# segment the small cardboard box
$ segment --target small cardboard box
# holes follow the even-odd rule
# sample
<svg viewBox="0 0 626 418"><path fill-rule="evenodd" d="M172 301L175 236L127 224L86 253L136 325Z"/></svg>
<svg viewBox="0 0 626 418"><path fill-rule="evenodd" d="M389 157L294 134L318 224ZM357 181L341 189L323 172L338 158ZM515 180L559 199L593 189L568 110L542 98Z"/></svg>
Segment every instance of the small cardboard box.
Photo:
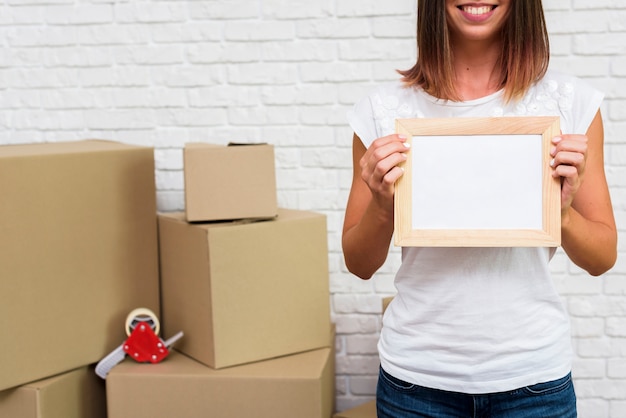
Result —
<svg viewBox="0 0 626 418"><path fill-rule="evenodd" d="M0 417L7 418L107 418L105 383L95 373L93 367L83 367L66 373L11 389L0 392Z"/></svg>
<svg viewBox="0 0 626 418"><path fill-rule="evenodd" d="M382 313L384 314L387 308L393 299L394 297L392 296L388 296L390 297L384 297L382 300Z"/></svg>
<svg viewBox="0 0 626 418"><path fill-rule="evenodd" d="M142 306L159 313L157 221L153 149L105 141L84 141L0 147L0 279L0 333L3 342L0 346L0 390L13 387L95 363L126 339L124 325L126 316L132 309Z"/></svg>
<svg viewBox="0 0 626 418"><path fill-rule="evenodd" d="M156 364L142 364L127 360L113 368L107 378L107 392L108 418L169 418L174 417L197 418L240 418L244 417L265 418L329 418L334 411L334 350L329 347L289 356L218 370L210 368L176 351L172 351L163 362Z"/></svg>
<svg viewBox="0 0 626 418"><path fill-rule="evenodd" d="M377 418L376 401L374 400L371 401L359 406L333 415L333 418Z"/></svg>
<svg viewBox="0 0 626 418"><path fill-rule="evenodd" d="M159 214L159 234L161 262L162 316L161 322L164 334L169 336L181 330L186 335L175 347L195 359L211 367L220 368L272 358L327 346L330 327L329 279L326 222L325 215L312 212L280 209L276 219L257 222L233 222L194 224L186 222L183 214Z"/></svg>
<svg viewBox="0 0 626 418"><path fill-rule="evenodd" d="M187 143L184 149L185 206L186 218L189 222L258 218L272 218L278 214L274 153L274 147L268 144L238 145L223 146L197 143Z"/></svg>

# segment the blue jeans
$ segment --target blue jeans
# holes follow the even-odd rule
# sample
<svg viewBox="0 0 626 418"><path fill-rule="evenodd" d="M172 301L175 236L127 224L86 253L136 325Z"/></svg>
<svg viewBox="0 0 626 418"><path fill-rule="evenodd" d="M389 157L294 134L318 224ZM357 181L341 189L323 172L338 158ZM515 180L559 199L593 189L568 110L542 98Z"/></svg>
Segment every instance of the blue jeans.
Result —
<svg viewBox="0 0 626 418"><path fill-rule="evenodd" d="M576 399L571 374L557 380L526 387L506 392L474 395L427 388L405 382L390 375L380 368L377 390L377 410L378 418L499 418L577 418Z"/></svg>

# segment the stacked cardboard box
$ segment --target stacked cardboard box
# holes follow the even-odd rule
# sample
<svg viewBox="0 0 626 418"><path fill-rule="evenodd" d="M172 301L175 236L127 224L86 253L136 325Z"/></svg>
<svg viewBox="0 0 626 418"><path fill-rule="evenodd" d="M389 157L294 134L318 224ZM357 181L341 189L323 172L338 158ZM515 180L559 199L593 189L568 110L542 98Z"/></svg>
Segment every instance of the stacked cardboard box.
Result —
<svg viewBox="0 0 626 418"><path fill-rule="evenodd" d="M0 205L0 331L4 338L0 353L0 416L19 418L98 418L107 415L103 384L90 367L126 340L124 322L129 312L138 307L149 308L161 318L163 338L182 330L186 333L178 348L160 364L141 364L129 359L113 368L106 381L108 417L234 416L330 418L334 403L334 337L330 321L325 217L313 212L277 209L272 147L265 145L226 147L192 145L185 150L189 213L157 215L153 149L91 139L77 142L0 147L0 185L4 203ZM221 178L215 183L201 181L207 175ZM219 212L205 199L222 202ZM162 289L159 285L159 254L161 258ZM207 166L218 170L220 174L203 172ZM229 211L235 220L225 219L224 210Z"/></svg>
<svg viewBox="0 0 626 418"><path fill-rule="evenodd" d="M277 216L277 197L273 146L266 144L245 145L241 144L232 144L225 146L195 143L187 143L184 149L185 207L186 219L191 222L240 219L271 218Z"/></svg>
<svg viewBox="0 0 626 418"><path fill-rule="evenodd" d="M253 417L258 418L309 418L330 417L333 411L334 399L334 354L330 347L219 370L206 366L176 351L172 352L166 361L153 365L140 364L129 359L114 368L107 379L108 418L128 417L139 418L147 417L226 418Z"/></svg>
<svg viewBox="0 0 626 418"><path fill-rule="evenodd" d="M0 354L0 411L21 398L25 408L40 409L41 417L46 417L46 392L56 393L72 375L62 375L74 369L95 363L123 341L125 316L135 307L143 306L159 312L158 255L153 149L105 141L89 141L0 147L0 188L3 194L0 206L0 331L3 339ZM57 374L62 374L54 382L31 383ZM25 413L6 415L19 418L32 416ZM69 403L69 397L59 395Z"/></svg>
<svg viewBox="0 0 626 418"><path fill-rule="evenodd" d="M384 297L382 301L382 313L384 314L387 308L393 299L395 297L391 296L387 296L389 297Z"/></svg>
<svg viewBox="0 0 626 418"><path fill-rule="evenodd" d="M190 417L210 416L220 418L250 416L266 418L330 418L334 403L334 360L329 301L326 219L323 215L311 212L276 208L273 149L266 145L243 145L223 147L196 144L185 148L186 213L166 213L158 215L161 272L162 334L167 337L181 330L186 334L176 345L176 350L162 363L155 365L140 364L128 360L113 369L107 379L108 418L181 416ZM250 181L259 186L248 188Z"/></svg>
<svg viewBox="0 0 626 418"><path fill-rule="evenodd" d="M188 335L176 346L183 352L211 367L222 368L328 346L328 337L330 333L326 224L323 216L315 213L281 209L276 220L247 223L215 223L191 224L184 221L182 214L164 214L159 216L159 229L161 256L162 325L166 336L182 330Z"/></svg>
<svg viewBox="0 0 626 418"><path fill-rule="evenodd" d="M11 418L106 418L105 383L94 372L93 367L83 367L78 369L45 379L0 392L0 417Z"/></svg>

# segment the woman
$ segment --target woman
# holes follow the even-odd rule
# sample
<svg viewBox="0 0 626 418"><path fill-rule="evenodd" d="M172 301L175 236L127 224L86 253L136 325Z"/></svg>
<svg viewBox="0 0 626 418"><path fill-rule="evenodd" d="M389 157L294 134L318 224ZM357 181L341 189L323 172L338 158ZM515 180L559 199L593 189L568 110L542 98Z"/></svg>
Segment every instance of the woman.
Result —
<svg viewBox="0 0 626 418"><path fill-rule="evenodd" d="M562 248L573 262L593 275L601 275L615 264L617 235L603 164L603 130L600 106L603 95L581 80L548 70L549 48L541 0L418 0L418 58L414 67L401 73L401 81L381 86L355 105L347 117L354 131L353 146L354 175L345 215L342 243L346 265L353 274L368 280L386 260L393 231L393 186L403 172L398 166L407 158L406 138L393 133L395 118L523 116L560 115L562 134L553 139L551 170L561 181ZM570 374L572 353L568 315L550 278L548 264L555 250L546 248L402 248L402 264L394 279L398 293L385 312L379 344L381 365L377 394L378 417L576 417L576 400ZM502 170L507 170L506 160L514 155L502 155Z"/></svg>

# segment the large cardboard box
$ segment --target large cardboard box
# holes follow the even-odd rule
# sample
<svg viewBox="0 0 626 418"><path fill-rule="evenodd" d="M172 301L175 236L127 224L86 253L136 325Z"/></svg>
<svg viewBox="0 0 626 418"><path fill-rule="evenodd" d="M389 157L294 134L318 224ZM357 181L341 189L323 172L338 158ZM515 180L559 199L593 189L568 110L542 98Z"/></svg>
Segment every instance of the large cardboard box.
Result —
<svg viewBox="0 0 626 418"><path fill-rule="evenodd" d="M103 141L92 140L74 142L0 147L0 297L0 390L16 386L97 362L125 339L125 318L132 309L142 306L159 313L157 225L153 149Z"/></svg>
<svg viewBox="0 0 626 418"><path fill-rule="evenodd" d="M268 144L244 144L224 146L198 143L187 143L184 149L185 209L187 221L208 221L253 218L271 218L278 215L274 152L273 146Z"/></svg>
<svg viewBox="0 0 626 418"><path fill-rule="evenodd" d="M0 417L7 418L107 418L105 383L95 373L93 367L83 367L69 372L11 389L0 392Z"/></svg>
<svg viewBox="0 0 626 418"><path fill-rule="evenodd" d="M377 416L376 403L375 399L364 404L348 410L337 413L332 418L376 418Z"/></svg>
<svg viewBox="0 0 626 418"><path fill-rule="evenodd" d="M327 346L330 328L329 284L326 221L325 215L312 212L280 209L277 219L266 221L193 224L185 221L184 214L159 214L159 230L161 265L162 331L166 337L182 330L186 336L176 344L177 349L210 367L219 368L272 358Z"/></svg>
<svg viewBox="0 0 626 418"><path fill-rule="evenodd" d="M265 418L330 418L334 408L334 353L332 348L325 348L289 356L218 370L210 368L174 350L163 362L156 364L142 364L127 360L113 368L107 379L108 418L170 418L174 417L195 418L240 418L244 417Z"/></svg>

